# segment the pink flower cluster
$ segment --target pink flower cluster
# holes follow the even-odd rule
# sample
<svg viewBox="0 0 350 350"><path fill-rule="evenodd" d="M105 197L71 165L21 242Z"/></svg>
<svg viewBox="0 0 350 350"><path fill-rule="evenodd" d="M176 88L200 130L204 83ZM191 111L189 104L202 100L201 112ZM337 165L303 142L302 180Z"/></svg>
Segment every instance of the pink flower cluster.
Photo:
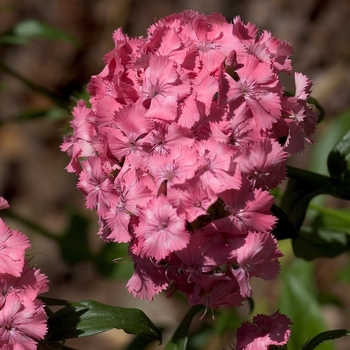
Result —
<svg viewBox="0 0 350 350"><path fill-rule="evenodd" d="M66 169L79 175L78 188L85 194L87 208L97 210L100 226L99 235L107 242L127 242L135 270L127 285L128 290L136 297L151 299L163 290L168 290L168 297L178 290L185 293L191 305L202 304L214 309L222 305L237 306L252 293L249 281L251 277L273 279L279 271L278 258L282 255L271 232L277 221L270 210L274 200L268 190L275 187L286 177L286 160L291 153L301 151L314 130L317 117L306 101L311 91L311 81L300 73L295 73L296 92L294 96L286 94L278 73L291 73L291 45L274 38L267 30L259 34L254 24L244 24L238 16L229 24L221 14L204 15L190 10L163 18L149 28L147 37L130 38L119 29L113 33L115 48L105 56L105 67L101 73L92 77L88 86L91 108L79 100L73 111L73 134L67 137L60 148L72 157Z"/></svg>
<svg viewBox="0 0 350 350"><path fill-rule="evenodd" d="M48 282L47 277L38 270L31 267L25 257L25 250L31 246L27 237L19 231L10 229L0 218L0 348L8 350L33 350L37 349L37 341L43 338L47 330L46 319L46 315L43 303L37 299L38 294L48 291ZM6 200L0 197L0 209L5 209L9 207Z"/></svg>

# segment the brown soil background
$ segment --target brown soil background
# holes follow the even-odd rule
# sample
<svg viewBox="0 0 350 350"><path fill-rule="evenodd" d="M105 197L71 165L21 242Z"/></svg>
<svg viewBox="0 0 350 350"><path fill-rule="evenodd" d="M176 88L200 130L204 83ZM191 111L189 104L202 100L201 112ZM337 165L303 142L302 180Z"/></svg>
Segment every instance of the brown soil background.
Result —
<svg viewBox="0 0 350 350"><path fill-rule="evenodd" d="M131 36L144 35L146 28L156 19L189 8L207 13L220 12L230 19L237 15L263 29L270 30L275 36L291 43L294 47L293 70L305 73L314 80L314 97L318 98L325 110L329 120L350 106L350 2L346 0L214 0L4 0L0 0L0 32L4 32L20 21L27 19L36 19L64 30L78 39L82 44L81 48L62 41L35 40L26 46L13 46L0 49L1 60L28 79L55 92L64 98L68 98L88 82L91 75L96 74L103 68L102 56L114 47L111 37L113 30L121 26ZM0 194L8 199L14 211L38 223L52 232L60 232L67 224L66 207L75 207L96 222L94 214L85 210L82 194L76 189L76 177L64 170L69 158L59 151L62 135L63 122L49 122L41 119L14 123L14 118L25 110L31 108L47 108L52 104L49 100L29 89L18 80L0 71L0 99L0 176ZM98 276L88 263L70 268L62 261L55 243L16 221L7 220L12 227L19 229L29 235L33 246L32 252L39 252L33 260L51 279L49 296L74 300L93 299L114 305L140 307L157 324L162 324L173 329L186 310L185 306L167 300L161 295L152 304L131 298L125 290L123 282L109 281ZM348 255L342 255L335 260L322 259L318 262L317 277L319 288L329 289L344 300L344 310L326 306L324 311L331 328L350 327L350 286L333 282L334 271L349 263ZM121 331L114 330L91 338L68 342L67 345L81 349L119 350L130 338ZM91 227L91 245L100 244L95 234L97 227L95 222ZM308 152L294 160L299 164L307 166L309 160ZM350 349L349 339L337 342L338 350ZM217 344L208 345L207 350L219 348Z"/></svg>

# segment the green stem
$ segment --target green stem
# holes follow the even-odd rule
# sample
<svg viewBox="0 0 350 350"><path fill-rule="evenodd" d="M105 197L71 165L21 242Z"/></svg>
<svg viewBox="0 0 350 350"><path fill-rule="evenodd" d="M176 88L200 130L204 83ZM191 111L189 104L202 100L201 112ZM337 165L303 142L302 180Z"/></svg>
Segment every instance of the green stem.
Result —
<svg viewBox="0 0 350 350"><path fill-rule="evenodd" d="M202 305L196 305L191 307L178 327L175 331L172 337L167 344L165 348L165 350L186 350L187 346L189 329L193 318L198 312L204 308L204 306Z"/></svg>

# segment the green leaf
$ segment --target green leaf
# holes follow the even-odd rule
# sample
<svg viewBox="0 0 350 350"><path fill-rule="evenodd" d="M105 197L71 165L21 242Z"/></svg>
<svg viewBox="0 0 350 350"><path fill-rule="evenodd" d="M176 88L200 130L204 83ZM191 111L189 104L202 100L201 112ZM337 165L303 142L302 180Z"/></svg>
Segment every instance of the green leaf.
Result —
<svg viewBox="0 0 350 350"><path fill-rule="evenodd" d="M12 32L13 36L23 40L23 41L27 41L31 39L39 38L43 38L53 40L61 40L69 42L77 46L79 45L79 42L71 35L62 30L33 19L29 19L19 23L13 28Z"/></svg>
<svg viewBox="0 0 350 350"><path fill-rule="evenodd" d="M288 166L287 169L289 180L281 201L281 208L296 230L297 233L301 227L311 200L315 197L321 194L330 194L333 189L333 185L331 178L305 170Z"/></svg>
<svg viewBox="0 0 350 350"><path fill-rule="evenodd" d="M13 35L14 34L1 34L0 37L0 44L17 45L24 45L28 43L28 40L25 38Z"/></svg>
<svg viewBox="0 0 350 350"><path fill-rule="evenodd" d="M337 187L337 194L339 198L346 199L350 199L350 129L343 137L335 146L329 154L327 160L327 164L329 172L333 180L335 180Z"/></svg>
<svg viewBox="0 0 350 350"><path fill-rule="evenodd" d="M142 311L137 309L116 307L107 305L90 300L75 303L69 302L70 305L59 310L48 318L48 332L46 338L49 341L58 341L73 338L90 336L116 328L123 329L126 333L140 335L152 338L161 342L161 334L159 330Z"/></svg>
<svg viewBox="0 0 350 350"><path fill-rule="evenodd" d="M186 350L188 339L188 335L190 326L193 318L198 312L204 308L204 306L202 305L194 305L196 306L192 306L178 327L175 331L172 337L169 341L164 350Z"/></svg>
<svg viewBox="0 0 350 350"><path fill-rule="evenodd" d="M309 261L321 257L334 257L339 255L350 249L350 235L345 232L339 232L338 229L333 230L324 226L321 216L317 216L314 221L312 227L304 227L299 233L298 237L292 240L293 249L296 256Z"/></svg>
<svg viewBox="0 0 350 350"><path fill-rule="evenodd" d="M139 336L135 336L134 339L122 350L143 350L150 349L150 344L154 342L154 340L150 338L148 338L141 336L137 335ZM160 329L161 331L163 330L161 329Z"/></svg>
<svg viewBox="0 0 350 350"><path fill-rule="evenodd" d="M311 350L315 349L318 345L326 341L337 339L346 336L350 336L350 331L345 329L340 329L336 330L326 331L319 334L305 343L300 350Z"/></svg>
<svg viewBox="0 0 350 350"><path fill-rule="evenodd" d="M345 132L350 129L350 109L345 111L335 118L329 119L324 122L320 127L319 132L319 136L316 144L312 146L312 153L308 162L309 170L326 175L330 174L329 173L327 167L326 159L324 159L324 155L328 155L333 148L336 143L343 137Z"/></svg>
<svg viewBox="0 0 350 350"><path fill-rule="evenodd" d="M316 297L316 289L314 279L314 264L300 259L296 259L291 266L283 266L280 274L281 280L281 288L279 308L281 312L287 315L292 320L293 324L291 327L291 337L288 346L288 350L298 350L311 335L320 333L326 330L327 328L322 315L322 311ZM328 343L323 346L322 350L334 350L333 343Z"/></svg>
<svg viewBox="0 0 350 350"><path fill-rule="evenodd" d="M297 237L297 233L295 228L292 222L287 216L282 209L275 205L273 205L271 209L272 214L276 217L278 218L277 224L273 229L272 233L278 241L279 240L287 239L291 238L295 238Z"/></svg>
<svg viewBox="0 0 350 350"><path fill-rule="evenodd" d="M80 302L72 302L62 299L53 298L40 296L38 298L47 306L73 306L71 305L82 307L83 309L84 305L79 303Z"/></svg>

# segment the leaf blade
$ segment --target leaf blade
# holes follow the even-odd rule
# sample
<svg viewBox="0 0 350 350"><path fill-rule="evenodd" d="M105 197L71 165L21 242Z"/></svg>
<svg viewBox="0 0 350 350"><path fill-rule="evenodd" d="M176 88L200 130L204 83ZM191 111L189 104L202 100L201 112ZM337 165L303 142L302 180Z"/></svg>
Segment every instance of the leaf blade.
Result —
<svg viewBox="0 0 350 350"><path fill-rule="evenodd" d="M46 340L53 341L58 341L72 338L89 336L104 332L115 328L122 329L127 333L140 335L152 338L161 342L161 332L141 310L137 309L117 307L104 304L91 300L88 300L77 303L72 303L53 314L48 320L48 325L49 329Z"/></svg>
<svg viewBox="0 0 350 350"><path fill-rule="evenodd" d="M338 329L336 330L326 331L321 333L310 339L302 346L300 350L312 350L316 348L317 346L326 341L333 340L346 336L350 336L350 330L342 329Z"/></svg>

